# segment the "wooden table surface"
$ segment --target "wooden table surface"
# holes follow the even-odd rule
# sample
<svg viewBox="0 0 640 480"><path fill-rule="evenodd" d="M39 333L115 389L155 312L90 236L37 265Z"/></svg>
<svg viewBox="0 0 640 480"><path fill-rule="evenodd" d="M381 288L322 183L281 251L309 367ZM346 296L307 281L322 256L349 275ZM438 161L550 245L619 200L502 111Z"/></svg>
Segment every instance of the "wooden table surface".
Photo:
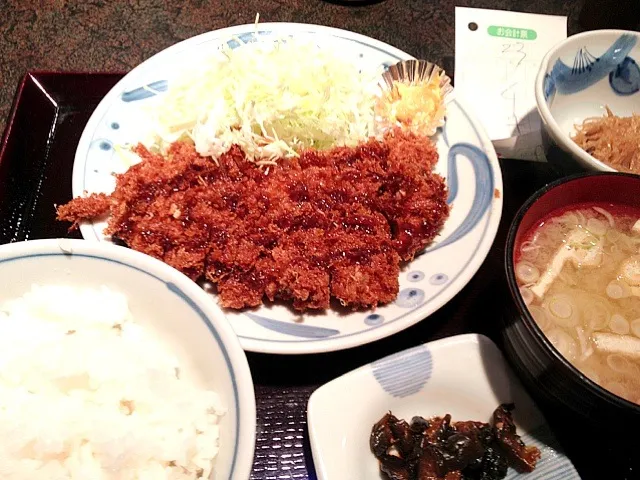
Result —
<svg viewBox="0 0 640 480"><path fill-rule="evenodd" d="M578 22L583 0L539 0L535 3L528 0L400 0L333 2L318 0L200 0L178 1L126 0L0 0L0 131L2 131L20 78L29 70L104 72L126 72L150 56L179 41L204 32L229 26L254 22L257 11L264 22L303 22L343 28L387 42L417 57L429 59L449 70L453 68L454 44L454 6L470 6L569 16L569 32L574 33L582 29Z"/></svg>

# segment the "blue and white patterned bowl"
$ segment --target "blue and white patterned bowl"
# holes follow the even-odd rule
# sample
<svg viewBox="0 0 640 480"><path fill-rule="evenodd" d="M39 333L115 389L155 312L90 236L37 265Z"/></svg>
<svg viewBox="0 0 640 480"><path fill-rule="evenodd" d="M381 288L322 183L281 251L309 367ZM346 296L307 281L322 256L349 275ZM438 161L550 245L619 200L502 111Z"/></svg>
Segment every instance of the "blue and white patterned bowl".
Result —
<svg viewBox="0 0 640 480"><path fill-rule="evenodd" d="M59 284L97 288L104 285L126 295L131 313L136 321L147 326L171 347L196 382L218 393L226 410L220 424L220 449L211 480L244 479L249 478L254 453L256 422L256 411L253 384L246 357L231 327L222 312L197 285L188 278L160 261L131 250L109 244L65 239L59 240L53 239L14 243L0 246L0 300L4 301L19 297L31 289L32 285Z"/></svg>
<svg viewBox="0 0 640 480"><path fill-rule="evenodd" d="M548 159L558 170L568 173L583 170L616 171L580 148L570 137L575 131L575 124L581 124L586 118L602 116L607 105L618 116L629 116L633 113L640 113L640 33L620 30L600 30L582 33L570 37L553 48L543 59L535 83L536 103L543 122L543 142Z"/></svg>
<svg viewBox="0 0 640 480"><path fill-rule="evenodd" d="M370 312L346 313L332 309L321 313L302 315L282 304L269 304L248 312L226 311L227 315L245 350L283 354L312 353L344 349L372 342L400 331L424 319L441 307L465 286L483 262L495 238L502 211L502 178L495 151L481 125L455 97L455 91L449 95L446 122L434 138L440 157L436 171L447 179L451 212L440 235L428 250L413 260L400 274L400 290L396 301ZM242 25L206 33L176 44L148 59L125 76L103 99L89 120L77 148L73 172L73 196L79 196L87 192L111 192L116 185L112 172L123 172L127 167L113 148L119 144L140 142L144 136L145 112L149 106L162 101L163 95L178 72L224 45L234 48L240 46L237 40L267 42L289 36L315 42L320 47L327 46L355 64L369 68L388 67L402 60L413 59L410 55L374 39L343 30L314 25L285 23L266 23L258 25ZM110 241L103 233L105 221L98 221L80 226L83 237L90 241Z"/></svg>
<svg viewBox="0 0 640 480"><path fill-rule="evenodd" d="M390 410L399 418L410 419L417 414L426 418L451 414L454 421L475 420L488 422L495 408L502 403L515 403L514 420L524 441L540 448L542 455L535 471L528 474L520 474L510 469L506 479L539 480L580 480L579 476L571 462L559 449L553 435L540 412L512 372L495 344L482 335L467 334L436 341L394 354L344 375L322 386L312 394L308 406L308 421L310 440L316 473L319 480L345 479L360 480L380 478L378 462L370 451L369 438L373 424Z"/></svg>

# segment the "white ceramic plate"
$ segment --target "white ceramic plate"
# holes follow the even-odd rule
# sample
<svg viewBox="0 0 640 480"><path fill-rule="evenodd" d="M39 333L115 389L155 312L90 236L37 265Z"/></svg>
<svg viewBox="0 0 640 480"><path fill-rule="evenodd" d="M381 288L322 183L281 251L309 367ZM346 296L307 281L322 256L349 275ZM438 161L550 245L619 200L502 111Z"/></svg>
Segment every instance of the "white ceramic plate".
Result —
<svg viewBox="0 0 640 480"><path fill-rule="evenodd" d="M556 442L543 417L509 368L497 347L486 337L475 334L467 334L436 341L395 354L346 374L322 386L312 394L308 406L308 425L315 469L319 480L333 480L344 479L361 480L381 479L378 462L370 451L369 440L372 426L389 410L397 417L409 420L417 414L426 418L451 414L453 421L475 420L488 422L497 406L503 403L515 402L514 421L524 442L539 447L542 455L534 472L521 475L511 468L506 479L539 480L579 480L579 476L569 459L552 447Z"/></svg>
<svg viewBox="0 0 640 480"><path fill-rule="evenodd" d="M483 129L456 99L449 102L446 126L436 137L440 159L436 170L446 177L450 191L451 214L436 243L407 266L400 274L400 292L395 302L370 312L362 312L345 315L334 311L310 315L300 315L283 305L267 305L247 313L228 311L228 316L245 350L282 354L309 353L338 350L368 343L400 331L427 317L442 306L465 286L483 262L494 240L502 210L502 179L495 152ZM114 145L141 141L142 108L161 99L162 93L155 95L152 91L166 90L167 84L184 63L226 43L233 47L239 45L232 37L239 37L243 40L271 41L272 37L288 35L311 37L320 45L333 45L359 65L390 65L411 56L393 47L367 37L341 30L311 25L274 23L260 25L256 35L254 25L237 26L204 34L179 43L150 58L125 76L101 102L87 124L77 149L73 173L73 196L79 196L86 192L111 192L115 185L112 173L126 170L114 151ZM104 241L103 222L81 225L81 232L86 240Z"/></svg>

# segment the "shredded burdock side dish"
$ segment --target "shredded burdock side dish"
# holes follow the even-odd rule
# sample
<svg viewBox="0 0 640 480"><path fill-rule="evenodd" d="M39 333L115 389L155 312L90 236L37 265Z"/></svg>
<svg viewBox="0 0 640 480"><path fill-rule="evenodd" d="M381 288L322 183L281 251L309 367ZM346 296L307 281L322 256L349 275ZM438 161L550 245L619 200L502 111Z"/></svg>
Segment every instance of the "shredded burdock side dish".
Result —
<svg viewBox="0 0 640 480"><path fill-rule="evenodd" d="M607 106L605 116L588 118L580 125L576 125L576 133L572 138L577 145L595 158L620 171L635 173L640 173L640 115L635 114L629 117L620 117L615 115Z"/></svg>
<svg viewBox="0 0 640 480"><path fill-rule="evenodd" d="M162 260L195 280L205 278L216 284L222 306L236 309L258 306L266 299L291 301L297 310L329 308L331 297L352 308L368 308L393 301L397 297L400 266L433 241L449 214L445 180L432 171L438 159L436 147L429 138L398 130L387 133L383 140L372 139L353 147L336 147L327 151L304 150L296 157L281 157L266 170L259 167L236 145L216 158L198 155L192 141L180 141L172 144L166 156L150 152L141 144L134 150L143 160L116 177L116 187L112 195L94 194L86 198L77 198L58 208L58 219L75 223L109 214L107 234L132 248Z"/></svg>

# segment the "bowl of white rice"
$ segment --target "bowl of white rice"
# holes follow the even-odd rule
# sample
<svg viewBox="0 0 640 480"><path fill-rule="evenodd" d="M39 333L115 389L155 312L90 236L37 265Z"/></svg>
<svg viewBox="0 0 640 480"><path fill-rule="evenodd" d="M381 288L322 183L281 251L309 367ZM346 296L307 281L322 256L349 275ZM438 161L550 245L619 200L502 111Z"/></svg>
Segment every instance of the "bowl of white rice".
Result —
<svg viewBox="0 0 640 480"><path fill-rule="evenodd" d="M202 289L178 271L146 255L115 245L63 239L30 241L0 246L0 478L4 480L134 480L249 479L255 444L256 413L254 391L246 356L221 310Z"/></svg>

